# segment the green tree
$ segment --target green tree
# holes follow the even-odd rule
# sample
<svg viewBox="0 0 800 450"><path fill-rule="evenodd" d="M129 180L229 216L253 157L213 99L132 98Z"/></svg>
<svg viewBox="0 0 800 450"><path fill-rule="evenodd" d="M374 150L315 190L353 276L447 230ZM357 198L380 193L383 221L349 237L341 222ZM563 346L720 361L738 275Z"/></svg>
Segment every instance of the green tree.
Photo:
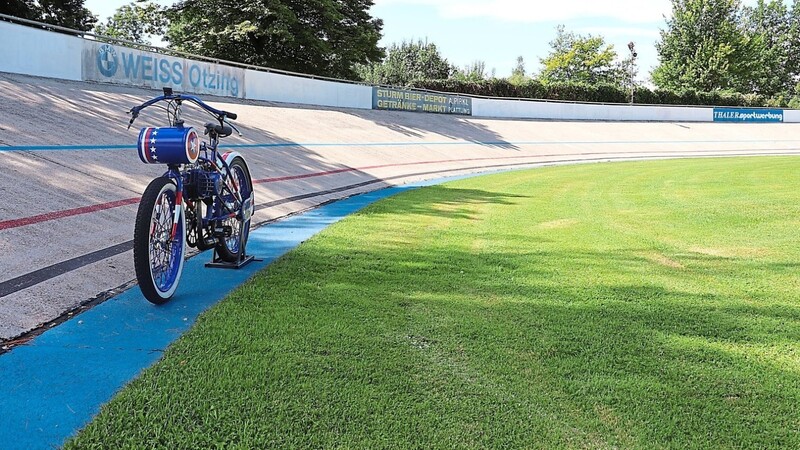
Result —
<svg viewBox="0 0 800 450"><path fill-rule="evenodd" d="M551 50L547 57L540 59L543 68L539 75L539 79L544 83L566 82L593 83L618 83L620 76L618 65L615 61L617 54L612 44L606 44L604 38L597 36L582 36L565 30L564 25L558 25L556 38L550 42Z"/></svg>
<svg viewBox="0 0 800 450"><path fill-rule="evenodd" d="M388 48L385 59L377 63L359 66L358 71L362 80L376 84L381 84L403 86L409 85L412 81L443 79L449 78L452 72L452 68L448 60L442 57L434 43L428 43L420 40L416 42L404 41L399 44L395 43Z"/></svg>
<svg viewBox="0 0 800 450"><path fill-rule="evenodd" d="M478 82L487 79L486 64L484 61L477 60L461 68L453 66L451 70L451 78L461 81L470 82Z"/></svg>
<svg viewBox="0 0 800 450"><path fill-rule="evenodd" d="M749 38L741 23L741 10L739 0L672 0L673 12L672 18L667 19L667 28L661 31L661 40L655 45L661 61L652 74L652 79L659 88L673 90L715 91L720 90L748 91L747 86L752 78L756 61L754 54L758 49L753 40Z"/></svg>
<svg viewBox="0 0 800 450"><path fill-rule="evenodd" d="M753 48L752 54L756 59L753 65L753 71L745 87L748 91L769 96L790 91L793 87L792 68L789 63L792 49L794 45L791 29L789 11L781 0L772 0L768 2L759 0L754 7L744 7L743 22Z"/></svg>
<svg viewBox="0 0 800 450"><path fill-rule="evenodd" d="M0 3L0 14L4 14L21 18L32 20L36 19L35 12L35 4L33 0L8 0Z"/></svg>
<svg viewBox="0 0 800 450"><path fill-rule="evenodd" d="M0 13L11 15L18 17L83 31L90 31L97 19L84 5L84 0L11 0L0 3Z"/></svg>
<svg viewBox="0 0 800 450"><path fill-rule="evenodd" d="M242 0L234 3L227 0L183 0L168 11L170 23L165 38L174 49L216 58L310 74L355 79L354 65L380 61L384 51L378 46L383 21L370 16L369 11L373 4L373 0Z"/></svg>
<svg viewBox="0 0 800 450"><path fill-rule="evenodd" d="M37 20L50 24L56 25L81 31L90 31L98 19L84 6L84 0L38 0Z"/></svg>
<svg viewBox="0 0 800 450"><path fill-rule="evenodd" d="M526 75L526 71L524 59L522 56L517 56L516 64L514 68L511 75L508 79L509 82L515 85L519 85L527 82L529 79Z"/></svg>
<svg viewBox="0 0 800 450"><path fill-rule="evenodd" d="M788 47L786 52L787 56L787 66L791 81L796 82L800 77L800 0L793 0L792 5L788 12L787 19L787 24L788 34L786 40Z"/></svg>
<svg viewBox="0 0 800 450"><path fill-rule="evenodd" d="M138 0L118 8L113 16L109 18L105 24L97 24L94 30L97 34L144 44L150 44L147 35L163 35L167 27L166 9L155 3L145 0Z"/></svg>

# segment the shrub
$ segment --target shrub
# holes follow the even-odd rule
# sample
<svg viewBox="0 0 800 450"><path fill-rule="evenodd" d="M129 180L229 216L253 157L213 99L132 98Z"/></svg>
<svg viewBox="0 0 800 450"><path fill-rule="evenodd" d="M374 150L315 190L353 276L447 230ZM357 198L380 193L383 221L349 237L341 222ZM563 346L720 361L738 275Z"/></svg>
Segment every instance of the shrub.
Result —
<svg viewBox="0 0 800 450"><path fill-rule="evenodd" d="M516 98L603 103L630 103L630 90L613 84L553 83L544 84L536 79L517 80L513 83L507 78L492 78L475 82L451 79L441 80L418 80L411 83L410 87L429 90L487 97ZM754 107L789 107L800 104L800 97L793 97L791 102L785 96L780 95L769 98L756 94L744 94L728 91L697 92L692 90L676 91L658 89L654 90L641 86L636 86L634 94L634 103L641 104L666 105L731 106Z"/></svg>

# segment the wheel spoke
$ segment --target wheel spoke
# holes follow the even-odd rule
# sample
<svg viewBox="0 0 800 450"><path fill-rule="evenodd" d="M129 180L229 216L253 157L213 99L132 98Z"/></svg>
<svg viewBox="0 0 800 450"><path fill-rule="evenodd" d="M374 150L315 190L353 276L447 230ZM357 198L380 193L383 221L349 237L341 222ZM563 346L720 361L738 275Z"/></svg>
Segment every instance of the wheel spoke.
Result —
<svg viewBox="0 0 800 450"><path fill-rule="evenodd" d="M170 212L174 210L173 202L166 193L162 193L155 203L152 220L153 221L152 230L150 238L150 250L151 272L153 275L153 281L160 290L166 290L170 282L175 259L183 255L175 255L176 246L170 238L173 222L173 214ZM176 236L176 241L181 238Z"/></svg>
<svg viewBox="0 0 800 450"><path fill-rule="evenodd" d="M136 220L134 236L134 265L141 290L147 300L156 304L163 304L174 294L182 271L186 237L185 210L176 210L178 195L176 183L166 176L152 181L143 194ZM173 224L177 225L175 234L173 236Z"/></svg>

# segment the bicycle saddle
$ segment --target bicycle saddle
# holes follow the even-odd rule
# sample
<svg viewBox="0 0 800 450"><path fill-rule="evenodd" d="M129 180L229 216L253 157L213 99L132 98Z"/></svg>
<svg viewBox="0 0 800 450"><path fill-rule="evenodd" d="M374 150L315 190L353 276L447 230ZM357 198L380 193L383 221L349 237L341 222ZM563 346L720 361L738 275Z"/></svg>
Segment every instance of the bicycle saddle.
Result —
<svg viewBox="0 0 800 450"><path fill-rule="evenodd" d="M206 135L212 132L218 135L219 138L230 136L234 130L229 126L224 126L210 122L205 124Z"/></svg>

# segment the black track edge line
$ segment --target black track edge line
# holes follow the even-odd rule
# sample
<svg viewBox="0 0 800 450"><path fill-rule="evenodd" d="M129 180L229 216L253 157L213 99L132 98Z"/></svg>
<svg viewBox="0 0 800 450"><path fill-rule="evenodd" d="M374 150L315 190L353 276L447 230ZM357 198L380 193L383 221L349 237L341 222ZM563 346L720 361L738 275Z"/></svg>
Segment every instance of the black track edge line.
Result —
<svg viewBox="0 0 800 450"><path fill-rule="evenodd" d="M120 254L133 248L133 241L131 240L74 258L40 269L0 283L0 298L7 296L11 294L31 287L61 275L81 268L85 266Z"/></svg>

